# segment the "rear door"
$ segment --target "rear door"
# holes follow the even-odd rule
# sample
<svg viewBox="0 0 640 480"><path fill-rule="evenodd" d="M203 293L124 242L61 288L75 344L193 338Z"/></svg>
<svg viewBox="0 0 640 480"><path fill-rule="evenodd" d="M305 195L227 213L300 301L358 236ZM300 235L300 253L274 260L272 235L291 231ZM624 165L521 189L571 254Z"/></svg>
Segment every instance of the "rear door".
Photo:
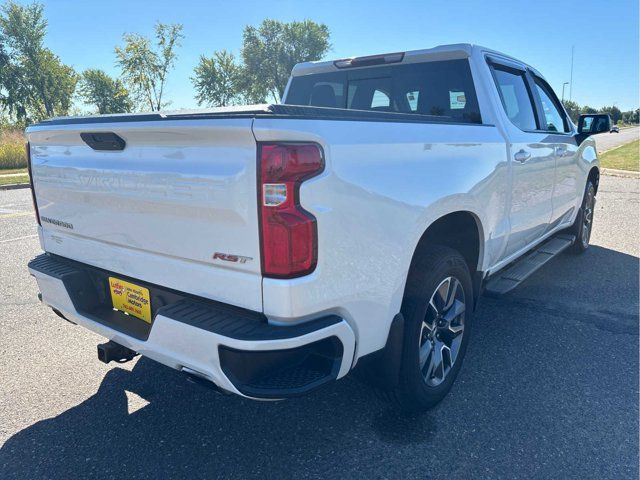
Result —
<svg viewBox="0 0 640 480"><path fill-rule="evenodd" d="M503 257L507 258L540 238L549 227L553 208L552 201L555 167L555 152L554 145L548 142L548 135L540 130L540 121L536 112L534 96L530 77L524 66L507 60L490 58L489 63L502 108L503 123L509 140L508 151L512 182L509 218L510 222L510 233Z"/></svg>

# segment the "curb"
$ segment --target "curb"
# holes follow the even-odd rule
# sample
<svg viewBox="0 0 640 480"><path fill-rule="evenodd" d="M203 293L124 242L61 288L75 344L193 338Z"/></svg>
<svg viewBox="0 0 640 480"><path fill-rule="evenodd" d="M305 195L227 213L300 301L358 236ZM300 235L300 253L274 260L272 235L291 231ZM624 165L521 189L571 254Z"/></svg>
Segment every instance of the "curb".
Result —
<svg viewBox="0 0 640 480"><path fill-rule="evenodd" d="M0 171L0 176L5 178L8 177L17 177L21 176L28 175L28 172L11 173L7 174L5 173L1 173L3 171Z"/></svg>
<svg viewBox="0 0 640 480"><path fill-rule="evenodd" d="M5 190L10 190L27 188L31 187L29 183L20 183L18 184L10 184L0 185L0 191Z"/></svg>
<svg viewBox="0 0 640 480"><path fill-rule="evenodd" d="M606 168L602 168L601 171L602 174L605 175L620 177L640 179L640 172L623 170L614 169Z"/></svg>

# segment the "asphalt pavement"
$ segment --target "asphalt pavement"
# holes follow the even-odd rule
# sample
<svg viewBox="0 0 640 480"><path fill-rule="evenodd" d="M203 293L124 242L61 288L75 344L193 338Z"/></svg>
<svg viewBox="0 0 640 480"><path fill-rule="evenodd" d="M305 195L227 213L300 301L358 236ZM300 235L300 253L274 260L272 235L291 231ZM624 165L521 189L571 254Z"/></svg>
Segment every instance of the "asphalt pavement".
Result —
<svg viewBox="0 0 640 480"><path fill-rule="evenodd" d="M596 141L596 148L599 153L611 149L640 138L640 127L622 128L619 133L605 133L594 135L593 137Z"/></svg>
<svg viewBox="0 0 640 480"><path fill-rule="evenodd" d="M179 373L144 358L122 365L105 366L97 360L95 348L102 338L61 320L37 301L37 286L26 270L27 261L39 253L28 190L0 191L0 479L79 478L173 478L335 478L594 479L638 479L638 369L639 183L637 179L602 177L591 247L584 256L560 255L509 295L497 299L483 298L475 315L473 336L463 368L450 395L433 410L421 416L401 416L351 376L306 397L281 402L261 403L219 394L185 380Z"/></svg>

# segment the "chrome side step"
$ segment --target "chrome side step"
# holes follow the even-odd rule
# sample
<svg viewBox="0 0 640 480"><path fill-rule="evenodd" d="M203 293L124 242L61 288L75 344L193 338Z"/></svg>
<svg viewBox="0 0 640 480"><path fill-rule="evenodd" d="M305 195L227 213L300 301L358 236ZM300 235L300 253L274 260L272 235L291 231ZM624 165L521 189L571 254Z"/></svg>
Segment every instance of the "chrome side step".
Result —
<svg viewBox="0 0 640 480"><path fill-rule="evenodd" d="M560 234L551 238L517 260L513 264L490 277L485 286L484 293L490 296L495 296L505 294L512 290L525 280L550 260L572 245L576 239L574 235L564 234Z"/></svg>

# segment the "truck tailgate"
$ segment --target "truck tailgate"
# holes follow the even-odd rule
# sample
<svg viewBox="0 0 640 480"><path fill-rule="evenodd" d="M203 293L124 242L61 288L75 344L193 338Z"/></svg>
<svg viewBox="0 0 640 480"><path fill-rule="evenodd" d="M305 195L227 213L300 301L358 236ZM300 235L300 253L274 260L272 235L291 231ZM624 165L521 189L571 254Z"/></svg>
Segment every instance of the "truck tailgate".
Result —
<svg viewBox="0 0 640 480"><path fill-rule="evenodd" d="M43 247L46 251L158 285L255 310L262 310L259 234L256 185L256 143L252 133L252 117L239 118L118 122L94 124L41 125L28 128L35 195L41 219ZM112 132L124 139L127 145L120 151L94 150L81 139L82 132Z"/></svg>

